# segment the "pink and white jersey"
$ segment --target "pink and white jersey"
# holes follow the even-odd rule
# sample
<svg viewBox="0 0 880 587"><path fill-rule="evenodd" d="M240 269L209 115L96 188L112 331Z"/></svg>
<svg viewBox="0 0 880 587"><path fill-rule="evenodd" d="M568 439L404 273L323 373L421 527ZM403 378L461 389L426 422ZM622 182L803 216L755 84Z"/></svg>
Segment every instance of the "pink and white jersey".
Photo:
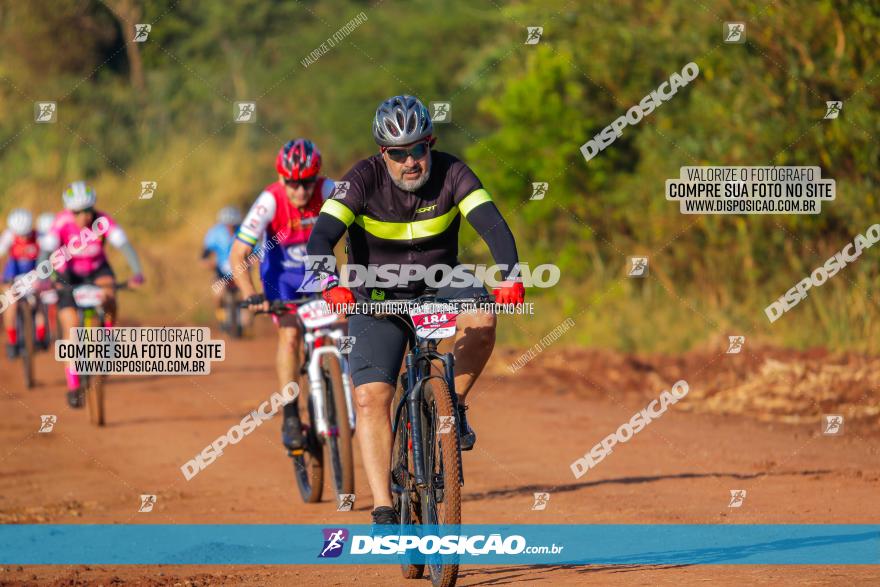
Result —
<svg viewBox="0 0 880 587"><path fill-rule="evenodd" d="M75 222L74 214L69 209L58 214L50 230L44 237L43 246L45 250L54 251L63 246L67 249L70 259L61 266L59 271L69 270L78 275L87 275L95 271L106 262L104 247L107 241L118 249L128 242L125 234L109 215L99 211L95 211L95 217L91 225L81 229Z"/></svg>

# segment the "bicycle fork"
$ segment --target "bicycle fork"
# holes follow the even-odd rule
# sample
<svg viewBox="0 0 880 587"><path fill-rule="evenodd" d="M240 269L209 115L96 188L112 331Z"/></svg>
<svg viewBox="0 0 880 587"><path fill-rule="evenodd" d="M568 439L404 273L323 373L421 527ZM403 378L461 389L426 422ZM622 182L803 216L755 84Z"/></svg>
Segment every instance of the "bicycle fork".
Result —
<svg viewBox="0 0 880 587"><path fill-rule="evenodd" d="M341 354L335 346L324 346L313 349L308 366L309 386L309 392L315 412L315 425L318 435L327 435L331 432L327 410L327 402L332 400L327 394L321 362L322 355L328 354L338 361L342 375L343 391L345 396L347 416L351 431L355 430L355 416L353 405L351 383L348 374L349 369L347 362L343 360ZM337 434L334 429L332 434Z"/></svg>

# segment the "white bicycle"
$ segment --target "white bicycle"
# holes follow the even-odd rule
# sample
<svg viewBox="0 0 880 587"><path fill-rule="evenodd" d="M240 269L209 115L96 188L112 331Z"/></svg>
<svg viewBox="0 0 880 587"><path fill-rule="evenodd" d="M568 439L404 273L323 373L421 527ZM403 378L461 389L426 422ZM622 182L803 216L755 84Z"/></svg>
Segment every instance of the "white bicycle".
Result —
<svg viewBox="0 0 880 587"><path fill-rule="evenodd" d="M305 412L301 409L305 447L291 452L298 486L303 502L314 503L321 501L324 482L324 463L329 461L333 485L338 501L341 495L354 493L354 475L352 438L356 425L349 366L345 355L350 348L345 346L349 342L339 315L330 311L329 305L322 300L310 297L297 300L277 300L272 302L267 313L278 315L296 313L302 323L304 335L303 354L298 384L301 390L309 390L305 396Z"/></svg>

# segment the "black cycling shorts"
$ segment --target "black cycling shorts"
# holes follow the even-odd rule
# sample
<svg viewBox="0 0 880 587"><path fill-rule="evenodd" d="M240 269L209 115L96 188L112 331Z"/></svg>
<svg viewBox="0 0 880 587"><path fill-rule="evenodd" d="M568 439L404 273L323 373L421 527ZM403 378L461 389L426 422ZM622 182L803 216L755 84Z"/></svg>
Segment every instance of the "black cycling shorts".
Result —
<svg viewBox="0 0 880 587"><path fill-rule="evenodd" d="M70 271L69 268L57 274L57 283L64 287L59 290L58 308L60 309L76 307L71 288L80 285L93 283L95 279L106 276L108 276L115 279L115 274L106 259L96 270L86 275L79 275Z"/></svg>
<svg viewBox="0 0 880 587"><path fill-rule="evenodd" d="M355 314L348 317L348 335L356 337L355 343L348 357L354 386L377 382L385 382L395 387L408 341L412 334L410 318L406 316L377 318L369 315ZM476 287L456 287L449 286L439 288L438 297L449 299L478 297L487 293L486 288Z"/></svg>

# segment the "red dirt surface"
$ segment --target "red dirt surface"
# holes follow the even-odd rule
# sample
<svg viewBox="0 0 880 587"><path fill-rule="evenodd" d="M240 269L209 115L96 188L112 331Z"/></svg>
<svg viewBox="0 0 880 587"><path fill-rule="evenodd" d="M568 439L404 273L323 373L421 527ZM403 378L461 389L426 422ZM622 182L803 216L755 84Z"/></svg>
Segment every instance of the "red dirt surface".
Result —
<svg viewBox="0 0 880 587"><path fill-rule="evenodd" d="M463 521L470 523L880 523L878 436L878 360L864 357L752 349L737 355L694 353L678 357L649 357L570 349L551 347L514 374L508 368L520 351L499 349L470 397L469 417L480 438L474 451L464 455ZM281 445L278 421L266 423L187 483L179 467L276 391L271 338L226 343L228 359L205 377L116 377L108 384L108 427L92 428L85 412L66 407L62 369L47 354L38 357L39 388L24 390L18 365L0 362L0 409L4 415L0 461L0 521L7 523L368 523L371 500L356 445L357 504L353 512L337 512L333 503L303 505L296 490L292 467ZM534 566L463 566L458 585L581 585L801 584L816 585L880 584L878 566L589 566L576 567ZM401 579L397 566L76 566L0 566L1 585L350 585L426 585ZM568 466L679 378L690 382L690 394L581 478L576 480ZM819 432L823 413L839 413L847 417L843 435L826 437ZM57 414L58 421L52 433L37 434L41 414ZM552 494L546 511L531 511L534 491ZM742 508L728 508L730 489L748 490ZM141 494L158 495L153 512L137 513Z"/></svg>

